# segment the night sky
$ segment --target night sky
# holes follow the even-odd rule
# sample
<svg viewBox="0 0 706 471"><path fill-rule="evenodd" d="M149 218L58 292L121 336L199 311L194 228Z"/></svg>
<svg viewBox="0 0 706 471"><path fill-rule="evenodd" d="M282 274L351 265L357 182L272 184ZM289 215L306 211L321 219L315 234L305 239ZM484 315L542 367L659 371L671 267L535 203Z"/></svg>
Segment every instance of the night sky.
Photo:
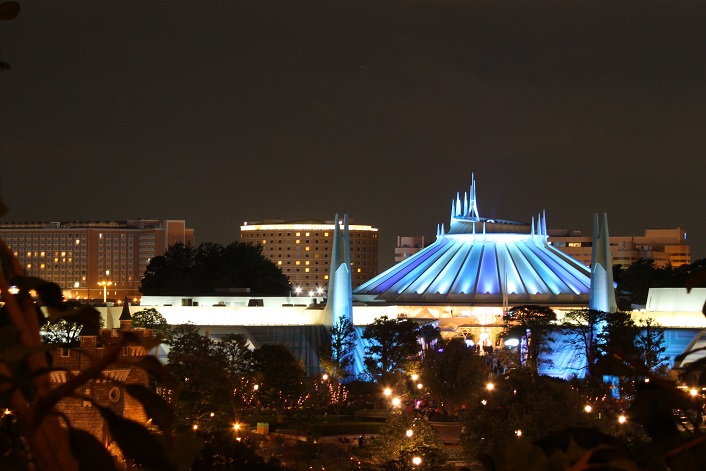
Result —
<svg viewBox="0 0 706 471"><path fill-rule="evenodd" d="M0 75L0 191L9 210L4 221L63 220L186 219L200 241L232 242L244 221L271 219L332 219L335 212L380 229L382 269L392 264L396 235L434 235L438 223L448 224L451 199L468 188L475 171L480 216L523 221L546 209L549 228L590 230L594 212L608 212L611 235L642 234L645 228L682 226L687 231L693 260L706 257L706 1L499 0L249 1L63 1L55 2L20 1L23 11L14 21L0 22L0 51L13 70Z"/></svg>

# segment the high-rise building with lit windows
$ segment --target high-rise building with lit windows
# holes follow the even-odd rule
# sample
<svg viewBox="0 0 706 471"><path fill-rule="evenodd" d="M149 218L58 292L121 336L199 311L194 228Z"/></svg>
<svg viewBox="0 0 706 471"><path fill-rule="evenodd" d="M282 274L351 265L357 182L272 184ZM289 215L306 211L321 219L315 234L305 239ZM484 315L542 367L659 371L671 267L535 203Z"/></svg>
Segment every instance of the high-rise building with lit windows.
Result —
<svg viewBox="0 0 706 471"><path fill-rule="evenodd" d="M680 227L674 228L646 229L642 235L619 236L610 236L610 247L613 263L626 267L641 259L653 260L656 266L661 267L670 264L674 267L691 263L690 245L688 244L686 232ZM548 242L556 248L588 266L591 262L592 244L592 237L582 235L581 231L557 230L549 230Z"/></svg>
<svg viewBox="0 0 706 471"><path fill-rule="evenodd" d="M91 300L121 300L126 297L132 299L139 297L139 286L146 267L152 257L163 254L168 246L179 242L184 243L194 242L194 229L187 228L184 220L166 220L139 219L126 221L56 222L0 222L0 238L8 245L28 274L56 283L61 287L66 299Z"/></svg>
<svg viewBox="0 0 706 471"><path fill-rule="evenodd" d="M301 290L302 294L316 293L319 288L324 292L328 285L331 252L334 229L334 221L312 220L300 220L287 222L283 220L264 220L266 221L246 222L240 227L240 241L261 245L265 256L279 267L288 278L295 292ZM368 225L359 225L351 223L349 227L351 249L351 280L354 288L369 280L378 274L378 229Z"/></svg>

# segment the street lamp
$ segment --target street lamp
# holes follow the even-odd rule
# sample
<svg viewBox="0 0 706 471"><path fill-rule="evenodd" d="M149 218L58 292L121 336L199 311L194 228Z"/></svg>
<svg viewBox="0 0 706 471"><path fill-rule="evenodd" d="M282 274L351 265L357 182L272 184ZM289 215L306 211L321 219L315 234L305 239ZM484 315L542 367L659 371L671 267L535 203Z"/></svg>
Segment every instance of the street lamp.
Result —
<svg viewBox="0 0 706 471"><path fill-rule="evenodd" d="M419 466L422 462L422 458L418 456L416 456L412 458L412 462L414 466Z"/></svg>
<svg viewBox="0 0 706 471"><path fill-rule="evenodd" d="M103 280L105 281L98 282L98 285L103 287L103 303L105 304L107 301L107 287L113 284L112 283L112 282Z"/></svg>
<svg viewBox="0 0 706 471"><path fill-rule="evenodd" d="M493 391L495 386L493 383L487 383L486 385L486 389L489 391Z"/></svg>
<svg viewBox="0 0 706 471"><path fill-rule="evenodd" d="M408 429L405 434L408 437L412 437L413 433L413 430L412 429Z"/></svg>
<svg viewBox="0 0 706 471"><path fill-rule="evenodd" d="M584 408L585 412L590 414L592 410L592 406L590 405L586 405Z"/></svg>

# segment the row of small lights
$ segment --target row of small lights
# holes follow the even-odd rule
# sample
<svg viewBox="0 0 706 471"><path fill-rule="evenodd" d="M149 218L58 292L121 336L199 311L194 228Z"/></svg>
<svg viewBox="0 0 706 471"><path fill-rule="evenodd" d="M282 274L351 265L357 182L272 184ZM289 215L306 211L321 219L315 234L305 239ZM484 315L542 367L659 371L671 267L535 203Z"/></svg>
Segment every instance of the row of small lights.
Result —
<svg viewBox="0 0 706 471"><path fill-rule="evenodd" d="M319 296L323 295L324 290L320 287L319 287L315 290L310 290L308 293L309 296L315 296L315 295ZM301 295L303 291L303 287L298 286L294 288L294 293L297 295Z"/></svg>

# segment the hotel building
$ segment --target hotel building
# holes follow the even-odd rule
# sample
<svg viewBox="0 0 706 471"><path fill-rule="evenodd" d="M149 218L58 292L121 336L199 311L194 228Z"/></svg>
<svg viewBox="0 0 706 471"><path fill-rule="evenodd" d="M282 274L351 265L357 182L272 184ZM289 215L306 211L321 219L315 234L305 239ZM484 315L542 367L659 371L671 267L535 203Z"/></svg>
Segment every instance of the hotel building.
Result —
<svg viewBox="0 0 706 471"><path fill-rule="evenodd" d="M194 229L187 228L184 220L166 220L139 219L126 221L56 222L0 222L0 237L9 246L29 276L35 276L58 284L62 289L66 299L121 300L126 297L132 299L140 296L138 289L146 267L152 257L163 254L168 246L180 242L185 244L194 241Z"/></svg>
<svg viewBox="0 0 706 471"><path fill-rule="evenodd" d="M690 247L687 243L686 233L681 227L664 229L646 229L643 236L610 236L610 246L613 263L626 267L641 259L654 260L655 266L662 267L670 264L674 267L691 263ZM591 262L592 244L592 236L582 236L581 231L558 230L549 230L549 243L556 248L588 266Z"/></svg>
<svg viewBox="0 0 706 471"><path fill-rule="evenodd" d="M334 221L310 220L302 220L286 222L282 220L267 220L254 222L245 222L240 228L240 241L261 245L265 256L279 267L288 278L294 290L303 294L320 294L319 289L323 291L327 288L330 270L330 260L334 229ZM378 274L378 229L367 225L350 224L350 239L351 275L353 288L357 287Z"/></svg>

